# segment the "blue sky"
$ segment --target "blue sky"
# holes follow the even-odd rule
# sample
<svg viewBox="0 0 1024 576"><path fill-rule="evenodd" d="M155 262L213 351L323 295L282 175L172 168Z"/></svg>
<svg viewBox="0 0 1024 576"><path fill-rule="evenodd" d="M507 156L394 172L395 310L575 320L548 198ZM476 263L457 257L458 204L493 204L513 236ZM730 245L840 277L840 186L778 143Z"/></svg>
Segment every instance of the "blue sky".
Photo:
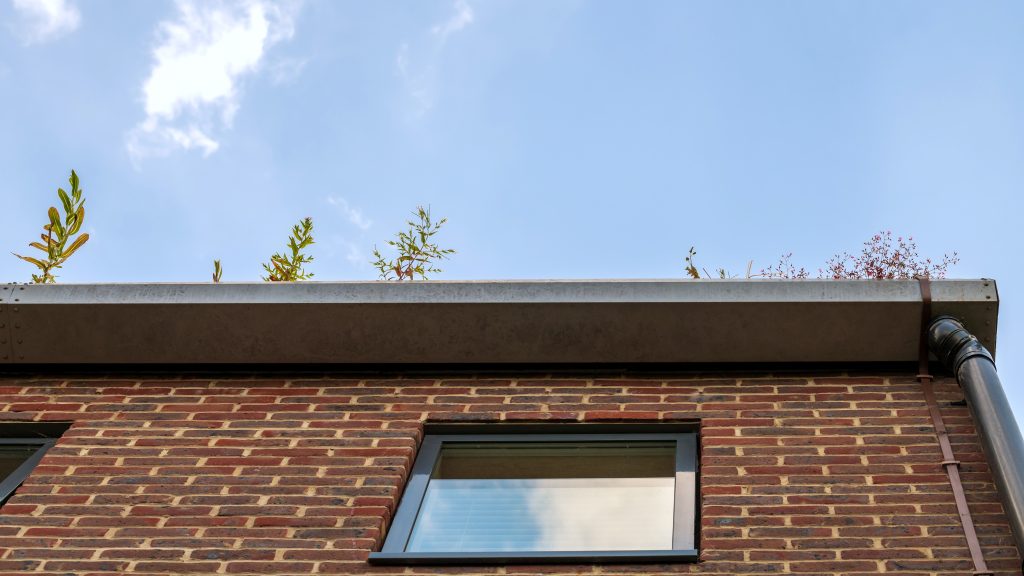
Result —
<svg viewBox="0 0 1024 576"><path fill-rule="evenodd" d="M792 251L795 262L814 270L837 251L854 250L879 229L915 236L924 256L958 251L962 260L950 276L997 278L1001 296L999 367L1018 414L1024 414L1024 360L1014 356L1024 340L1024 273L1020 264L1024 136L1024 5L1019 2L797 2L512 0L372 1L226 1L0 0L0 248L20 252L37 232L70 167L79 171L86 194L91 241L60 274L60 281L207 281L213 257L223 259L225 281L257 280L268 254L281 249L290 226L305 215L315 218L317 242L311 269L320 280L374 279L370 253L400 227L418 203L451 220L438 238L459 251L438 278L679 278L688 246L697 245L701 265L742 271L751 258L757 269ZM28 281L32 267L11 257L0 258L0 280Z"/></svg>

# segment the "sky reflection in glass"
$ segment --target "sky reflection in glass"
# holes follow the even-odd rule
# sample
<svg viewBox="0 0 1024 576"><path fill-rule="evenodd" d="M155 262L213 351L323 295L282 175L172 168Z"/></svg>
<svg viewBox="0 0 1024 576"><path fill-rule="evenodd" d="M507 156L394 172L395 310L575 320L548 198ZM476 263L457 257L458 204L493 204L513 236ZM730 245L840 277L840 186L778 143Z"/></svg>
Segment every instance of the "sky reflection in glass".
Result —
<svg viewBox="0 0 1024 576"><path fill-rule="evenodd" d="M470 444L445 446L432 475L406 550L412 552L571 551L626 550L668 550L672 548L674 489L674 444L662 442L594 442L590 443L502 444Z"/></svg>

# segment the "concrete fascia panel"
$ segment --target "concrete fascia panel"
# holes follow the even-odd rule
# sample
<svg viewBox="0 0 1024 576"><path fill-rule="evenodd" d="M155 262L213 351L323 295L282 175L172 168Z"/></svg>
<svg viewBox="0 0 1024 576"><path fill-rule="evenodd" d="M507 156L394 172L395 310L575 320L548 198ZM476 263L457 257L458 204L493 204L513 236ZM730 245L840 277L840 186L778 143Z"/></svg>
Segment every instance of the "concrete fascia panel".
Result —
<svg viewBox="0 0 1024 576"><path fill-rule="evenodd" d="M0 322L7 321L11 352L0 364L150 364L155 365L218 364L385 364L702 363L909 362L917 359L922 301L917 281L747 280L574 280L570 281L476 281L159 284L5 285L0 292ZM994 280L933 280L933 313L955 315L991 352L995 350L998 298Z"/></svg>

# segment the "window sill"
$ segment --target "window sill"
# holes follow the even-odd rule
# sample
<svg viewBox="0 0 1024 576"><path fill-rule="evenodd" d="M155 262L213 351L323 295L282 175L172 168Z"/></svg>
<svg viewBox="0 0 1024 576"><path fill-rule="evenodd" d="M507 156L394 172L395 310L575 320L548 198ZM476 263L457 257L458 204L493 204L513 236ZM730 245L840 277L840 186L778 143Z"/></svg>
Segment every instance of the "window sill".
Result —
<svg viewBox="0 0 1024 576"><path fill-rule="evenodd" d="M696 562L699 558L698 550L638 550L636 551L576 551L554 552L489 552L467 553L404 553L374 552L369 555L368 562L374 565L496 565L519 564L573 564L652 563L656 562L671 563Z"/></svg>

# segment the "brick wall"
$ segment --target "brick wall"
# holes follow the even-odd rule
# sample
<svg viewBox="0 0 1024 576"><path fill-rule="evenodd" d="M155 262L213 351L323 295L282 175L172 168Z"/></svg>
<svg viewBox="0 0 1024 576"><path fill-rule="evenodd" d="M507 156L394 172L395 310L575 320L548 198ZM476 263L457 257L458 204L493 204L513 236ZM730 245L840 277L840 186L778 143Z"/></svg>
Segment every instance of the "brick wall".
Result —
<svg viewBox="0 0 1024 576"><path fill-rule="evenodd" d="M704 379L681 376L616 379L515 378L397 379L0 379L0 420L74 421L71 428L0 513L0 572L92 572L274 574L341 573L689 573L970 574L971 566L937 443L918 383L908 377L719 378ZM701 563L686 565L525 566L448 569L367 566L366 553L379 547L411 462L424 421L628 421L699 420L701 427ZM1020 574L1020 563L966 407L949 404L963 399L954 381L940 380L935 384L988 562L998 574Z"/></svg>

